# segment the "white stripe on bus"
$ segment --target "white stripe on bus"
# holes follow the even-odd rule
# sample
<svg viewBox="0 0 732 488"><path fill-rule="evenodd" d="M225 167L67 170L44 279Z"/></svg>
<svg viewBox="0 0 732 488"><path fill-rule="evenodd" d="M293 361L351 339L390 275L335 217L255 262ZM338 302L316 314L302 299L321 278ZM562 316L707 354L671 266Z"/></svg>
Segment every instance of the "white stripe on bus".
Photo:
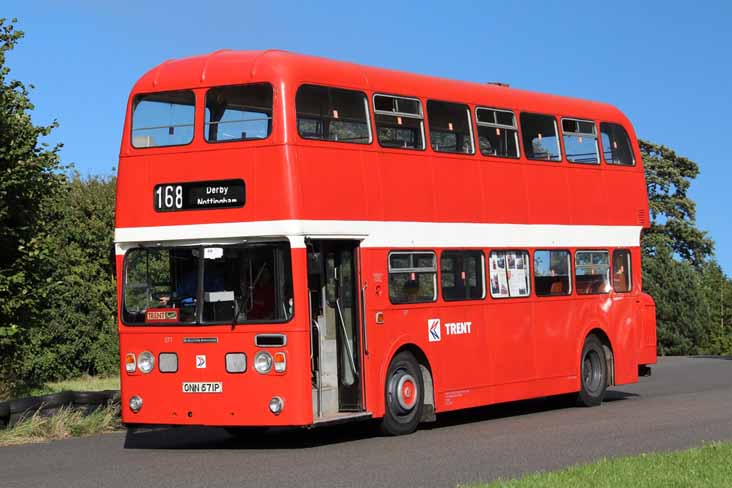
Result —
<svg viewBox="0 0 732 488"><path fill-rule="evenodd" d="M293 248L304 248L304 237L360 240L363 248L433 248L478 247L483 248L512 247L523 248L532 247L638 247L642 226L582 225L413 222L328 220L279 220L269 221L115 228L116 253L121 255L129 248L139 244L163 243L180 245L197 244L234 244L248 238L289 238Z"/></svg>

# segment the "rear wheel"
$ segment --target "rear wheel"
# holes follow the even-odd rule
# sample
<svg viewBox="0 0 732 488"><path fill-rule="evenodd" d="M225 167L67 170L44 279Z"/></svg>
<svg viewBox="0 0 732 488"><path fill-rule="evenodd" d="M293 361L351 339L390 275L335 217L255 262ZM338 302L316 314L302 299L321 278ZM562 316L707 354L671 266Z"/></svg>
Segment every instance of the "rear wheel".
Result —
<svg viewBox="0 0 732 488"><path fill-rule="evenodd" d="M604 349L600 340L594 335L590 335L586 340L582 351L580 368L581 374L581 389L577 396L577 403L581 406L587 406L587 407L600 405L603 399L607 388L608 378L607 363Z"/></svg>
<svg viewBox="0 0 732 488"><path fill-rule="evenodd" d="M385 414L380 426L382 433L389 435L402 435L411 433L415 431L421 418L423 408L424 388L420 367L411 353L405 351L396 355L392 360L388 369L385 384Z"/></svg>

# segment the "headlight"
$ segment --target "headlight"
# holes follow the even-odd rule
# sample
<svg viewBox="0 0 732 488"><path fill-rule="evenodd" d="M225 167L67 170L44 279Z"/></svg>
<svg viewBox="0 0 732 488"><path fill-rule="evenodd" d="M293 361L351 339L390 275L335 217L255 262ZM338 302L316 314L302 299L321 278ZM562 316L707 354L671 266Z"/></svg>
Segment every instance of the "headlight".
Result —
<svg viewBox="0 0 732 488"><path fill-rule="evenodd" d="M132 412L135 413L139 412L142 406L143 402L141 398L142 397L136 396L131 397L129 401L129 406Z"/></svg>
<svg viewBox="0 0 732 488"><path fill-rule="evenodd" d="M155 361L153 354L147 351L144 351L139 355L138 360L138 366L140 370L144 373L149 373L153 370Z"/></svg>
<svg viewBox="0 0 732 488"><path fill-rule="evenodd" d="M259 351L256 355L254 359L254 366L256 371L262 374L268 373L272 368L272 356L268 352L264 351Z"/></svg>
<svg viewBox="0 0 732 488"><path fill-rule="evenodd" d="M275 396L270 400L269 404L269 408L271 412L275 415L279 415L282 411L284 405L284 401L279 397Z"/></svg>

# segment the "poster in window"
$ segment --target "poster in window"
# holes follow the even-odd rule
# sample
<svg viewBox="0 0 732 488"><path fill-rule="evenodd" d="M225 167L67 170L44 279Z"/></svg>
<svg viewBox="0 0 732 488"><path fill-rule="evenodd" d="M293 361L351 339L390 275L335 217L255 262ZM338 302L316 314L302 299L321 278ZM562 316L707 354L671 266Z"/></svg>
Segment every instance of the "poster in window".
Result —
<svg viewBox="0 0 732 488"><path fill-rule="evenodd" d="M508 254L509 268L512 263L514 268L509 269L508 276L510 296L515 297L528 295L527 267L525 261L525 254L518 252Z"/></svg>
<svg viewBox="0 0 732 488"><path fill-rule="evenodd" d="M491 255L491 284L494 297L500 298L509 297L509 289L506 271L506 264L505 253L501 252L502 253L495 253Z"/></svg>

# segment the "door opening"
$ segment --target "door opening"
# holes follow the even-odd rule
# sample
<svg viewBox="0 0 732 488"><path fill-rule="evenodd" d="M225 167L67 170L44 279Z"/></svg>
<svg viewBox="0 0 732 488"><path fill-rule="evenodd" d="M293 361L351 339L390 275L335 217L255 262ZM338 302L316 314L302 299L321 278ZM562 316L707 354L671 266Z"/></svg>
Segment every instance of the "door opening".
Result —
<svg viewBox="0 0 732 488"><path fill-rule="evenodd" d="M363 412L362 391L363 380L361 355L362 347L360 339L360 319L358 295L358 282L357 241L326 240L309 240L307 244L308 266L308 284L310 300L313 400L314 411L317 419L345 412Z"/></svg>

